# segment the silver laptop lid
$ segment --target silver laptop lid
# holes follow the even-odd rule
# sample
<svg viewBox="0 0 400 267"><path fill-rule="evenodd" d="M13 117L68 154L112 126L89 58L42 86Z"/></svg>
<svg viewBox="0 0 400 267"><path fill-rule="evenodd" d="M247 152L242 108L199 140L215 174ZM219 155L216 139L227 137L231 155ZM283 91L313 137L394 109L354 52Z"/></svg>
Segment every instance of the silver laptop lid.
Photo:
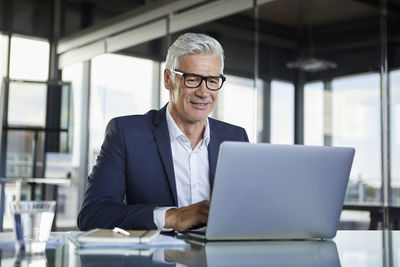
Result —
<svg viewBox="0 0 400 267"><path fill-rule="evenodd" d="M289 145L253 144L239 142L224 142L220 148L211 202L210 212L207 227L206 238L210 240L271 239L292 239L333 238L336 234L355 150L350 148Z"/></svg>

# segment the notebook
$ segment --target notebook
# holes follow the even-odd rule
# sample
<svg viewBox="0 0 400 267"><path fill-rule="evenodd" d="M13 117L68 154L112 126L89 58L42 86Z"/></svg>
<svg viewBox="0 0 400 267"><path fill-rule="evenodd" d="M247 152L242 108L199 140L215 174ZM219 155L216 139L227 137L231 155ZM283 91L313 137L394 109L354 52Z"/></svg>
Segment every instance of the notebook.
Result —
<svg viewBox="0 0 400 267"><path fill-rule="evenodd" d="M313 239L317 238L328 239L333 238L336 234L355 151L354 148L293 145L254 144L239 142L225 142L221 144L218 158L209 216L205 233L197 232L188 232L189 236L211 240L254 240L277 239Z"/></svg>
<svg viewBox="0 0 400 267"><path fill-rule="evenodd" d="M110 229L94 229L86 232L71 232L68 237L76 246L81 248L102 247L121 247L128 246L132 247L138 245L138 247L143 247L142 244L149 244L159 236L159 231L155 230L128 230L129 236L119 233L115 232Z"/></svg>

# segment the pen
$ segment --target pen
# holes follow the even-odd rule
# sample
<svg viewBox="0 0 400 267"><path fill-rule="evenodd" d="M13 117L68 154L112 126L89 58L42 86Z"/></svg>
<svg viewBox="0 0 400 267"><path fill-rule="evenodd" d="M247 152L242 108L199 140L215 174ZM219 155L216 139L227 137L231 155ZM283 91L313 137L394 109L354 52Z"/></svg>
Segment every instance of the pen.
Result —
<svg viewBox="0 0 400 267"><path fill-rule="evenodd" d="M113 232L119 233L125 235L125 236L129 236L130 234L129 232L125 230L118 227L115 227L113 230Z"/></svg>

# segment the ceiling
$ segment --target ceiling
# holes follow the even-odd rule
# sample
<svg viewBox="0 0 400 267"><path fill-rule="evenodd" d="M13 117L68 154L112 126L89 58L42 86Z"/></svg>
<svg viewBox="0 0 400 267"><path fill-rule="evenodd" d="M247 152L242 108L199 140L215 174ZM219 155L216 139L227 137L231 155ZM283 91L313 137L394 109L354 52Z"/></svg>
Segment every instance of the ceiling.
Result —
<svg viewBox="0 0 400 267"><path fill-rule="evenodd" d="M300 21L305 24L321 25L342 22L350 20L354 20L377 14L379 10L379 0L275 0L260 6L259 10L260 14L260 19L273 22L287 26L296 26ZM108 18L119 15L131 10L148 5L157 4L161 0L115 0L111 1L107 0L64 0L65 7L68 9L78 8L85 6L92 10L91 13L102 13ZM396 14L400 14L400 0L388 0L389 13ZM253 11L248 11L249 15Z"/></svg>
<svg viewBox="0 0 400 267"><path fill-rule="evenodd" d="M288 72L285 63L305 54L312 54L339 63L341 68L325 75L339 75L376 70L380 59L380 1L376 0L274 0L261 5L256 9L252 9L185 30L188 31L201 31L216 37L222 42L226 51L236 56L227 58L227 69L234 73L251 76L248 70L253 68L255 26L258 29L259 54L272 62L260 62L267 72L275 71L277 76L287 79L296 74ZM61 26L60 37L70 36L93 27L100 27L133 10L162 4L170 0L59 0L61 4ZM55 0L0 0L0 30L24 34L51 39L53 14ZM388 37L390 61L389 67L400 67L400 0L388 0ZM165 58L166 48L169 42L168 38L160 38L119 52L123 54L135 55L160 60ZM320 79L322 74L308 76L311 79ZM177 33L172 36L171 41L176 37Z"/></svg>
<svg viewBox="0 0 400 267"><path fill-rule="evenodd" d="M273 1L267 4L261 5L259 8L260 19L266 22L270 22L289 27L296 27L299 25L313 25L318 26L344 22L352 20L356 20L371 16L375 16L379 13L377 8L358 1L342 0L281 0L277 1Z"/></svg>
<svg viewBox="0 0 400 267"><path fill-rule="evenodd" d="M263 22L293 29L304 27L317 27L343 24L349 22L360 21L379 16L379 0L275 0L259 6L258 11L258 18ZM87 28L103 24L125 13L145 6L149 7L165 3L166 0L58 0L61 4L61 15L62 27L60 36L65 37ZM52 17L55 0L0 0L0 29L6 30L11 27L12 31L42 37L50 37ZM389 17L400 17L400 0L388 0ZM254 10L249 10L241 14L250 17L254 17Z"/></svg>

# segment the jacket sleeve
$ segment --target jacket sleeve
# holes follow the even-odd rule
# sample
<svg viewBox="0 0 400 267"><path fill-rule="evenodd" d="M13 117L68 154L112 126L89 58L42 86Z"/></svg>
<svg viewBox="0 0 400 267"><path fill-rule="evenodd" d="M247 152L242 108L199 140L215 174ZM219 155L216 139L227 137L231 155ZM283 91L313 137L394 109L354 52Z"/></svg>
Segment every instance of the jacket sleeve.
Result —
<svg viewBox="0 0 400 267"><path fill-rule="evenodd" d="M95 228L112 228L117 226L126 229L156 229L153 218L154 205L141 203L130 205L125 205L126 181L126 159L124 135L118 124L118 119L112 119L109 123L107 127L104 141L92 172L88 177L87 186L81 209L79 213L77 222L80 230L89 230Z"/></svg>

